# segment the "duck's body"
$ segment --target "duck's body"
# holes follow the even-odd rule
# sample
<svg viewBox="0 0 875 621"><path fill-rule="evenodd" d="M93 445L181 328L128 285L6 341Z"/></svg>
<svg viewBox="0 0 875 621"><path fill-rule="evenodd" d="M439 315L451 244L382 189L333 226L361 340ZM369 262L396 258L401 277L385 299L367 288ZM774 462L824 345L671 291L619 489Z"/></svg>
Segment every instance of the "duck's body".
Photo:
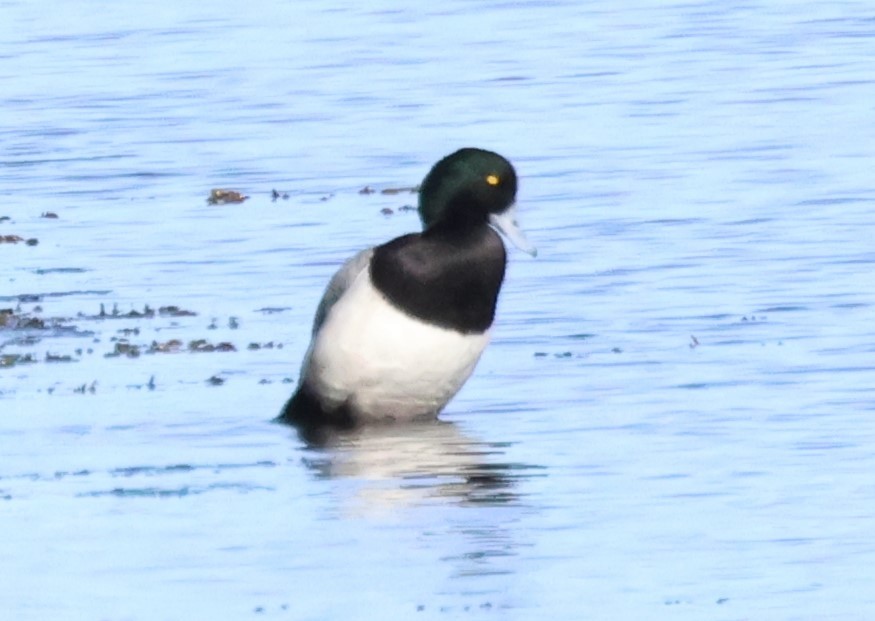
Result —
<svg viewBox="0 0 875 621"><path fill-rule="evenodd" d="M286 405L280 420L303 425L351 425L376 422L413 420L434 417L467 381L487 344L506 264L504 244L492 226L506 230L514 225L511 209L516 189L516 176L510 163L492 152L464 148L436 164L424 181L420 199L420 213L426 230L422 233L406 235L353 256L333 277L316 312L311 344L304 360L298 390ZM525 243L519 231L509 233L516 242Z"/></svg>
<svg viewBox="0 0 875 621"><path fill-rule="evenodd" d="M368 270L363 270L334 309L315 338L305 361L302 375L305 386L320 396L321 406L329 412L344 407L344 415L358 422L401 421L433 416L455 395L472 371L488 341L488 332L464 334L451 329L419 321L394 306L375 288Z"/></svg>

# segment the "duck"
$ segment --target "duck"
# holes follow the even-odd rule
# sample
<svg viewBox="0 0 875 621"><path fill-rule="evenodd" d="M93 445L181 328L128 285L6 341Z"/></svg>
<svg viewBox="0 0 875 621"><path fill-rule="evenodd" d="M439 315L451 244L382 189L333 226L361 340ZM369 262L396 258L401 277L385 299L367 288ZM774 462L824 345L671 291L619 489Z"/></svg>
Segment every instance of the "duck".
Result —
<svg viewBox="0 0 875 621"><path fill-rule="evenodd" d="M456 150L433 165L420 186L418 208L423 232L403 235L378 246L362 250L346 261L331 278L316 309L311 334L311 341L303 359L298 386L276 420L302 428L352 428L370 424L433 420L469 379L489 341L498 297L505 275L507 256L501 234L522 250L536 257L536 250L516 222L517 174L512 164L497 152L471 147Z"/></svg>

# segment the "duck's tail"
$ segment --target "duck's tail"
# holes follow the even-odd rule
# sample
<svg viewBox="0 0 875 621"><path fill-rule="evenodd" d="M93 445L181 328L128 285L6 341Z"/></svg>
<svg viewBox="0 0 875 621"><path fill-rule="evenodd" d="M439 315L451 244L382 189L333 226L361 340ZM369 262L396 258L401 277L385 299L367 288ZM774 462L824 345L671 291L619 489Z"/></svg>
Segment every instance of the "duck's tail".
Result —
<svg viewBox="0 0 875 621"><path fill-rule="evenodd" d="M355 427L355 422L348 407L344 405L334 410L329 411L324 408L319 401L306 386L302 384L296 391L285 405L281 413L273 421L296 427L303 438L308 439L322 436L324 432L329 430L350 429Z"/></svg>

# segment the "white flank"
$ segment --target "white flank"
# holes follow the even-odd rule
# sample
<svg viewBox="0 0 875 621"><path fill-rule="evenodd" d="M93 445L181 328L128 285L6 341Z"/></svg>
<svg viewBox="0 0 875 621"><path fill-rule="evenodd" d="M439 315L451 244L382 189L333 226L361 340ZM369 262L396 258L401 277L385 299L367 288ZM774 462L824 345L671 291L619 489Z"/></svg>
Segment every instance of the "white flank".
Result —
<svg viewBox="0 0 875 621"><path fill-rule="evenodd" d="M404 421L436 415L457 392L470 375L489 340L489 332L468 335L424 323L393 307L373 286L368 270L364 269L333 307L311 344L302 369L302 377L328 407L335 407L347 402L354 415L365 421L392 420Z"/></svg>

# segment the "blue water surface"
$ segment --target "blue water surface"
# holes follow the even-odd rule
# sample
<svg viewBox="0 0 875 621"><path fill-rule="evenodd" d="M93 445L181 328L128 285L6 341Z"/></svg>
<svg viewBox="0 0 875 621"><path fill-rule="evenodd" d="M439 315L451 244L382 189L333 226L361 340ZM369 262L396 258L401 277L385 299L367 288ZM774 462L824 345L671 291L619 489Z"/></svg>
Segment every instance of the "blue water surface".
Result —
<svg viewBox="0 0 875 621"><path fill-rule="evenodd" d="M743 2L446 2L418 6L389 2L55 2L4 1L0 11L0 234L38 241L0 244L0 307L14 312L0 329L0 604L5 620L323 619L866 620L875 616L875 391L873 113L875 109L875 5L864 0ZM362 430L322 447L308 446L291 430L270 422L294 388L313 313L327 278L352 252L418 228L413 187L437 159L463 145L494 149L512 159L520 173L520 221L540 250L538 260L513 252L491 345L469 383L434 424ZM230 188L251 196L244 204L207 205L211 188Z"/></svg>

